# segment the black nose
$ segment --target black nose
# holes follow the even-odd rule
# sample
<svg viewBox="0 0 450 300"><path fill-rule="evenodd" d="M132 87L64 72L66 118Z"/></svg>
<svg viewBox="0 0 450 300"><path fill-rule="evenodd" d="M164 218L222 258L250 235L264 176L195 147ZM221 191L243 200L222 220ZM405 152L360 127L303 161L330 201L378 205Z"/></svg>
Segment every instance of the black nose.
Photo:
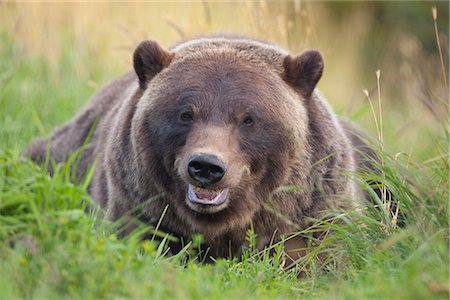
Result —
<svg viewBox="0 0 450 300"><path fill-rule="evenodd" d="M196 181L205 186L211 185L219 181L223 178L226 168L224 163L215 156L208 154L202 154L193 156L189 161L188 166L188 172L191 177Z"/></svg>

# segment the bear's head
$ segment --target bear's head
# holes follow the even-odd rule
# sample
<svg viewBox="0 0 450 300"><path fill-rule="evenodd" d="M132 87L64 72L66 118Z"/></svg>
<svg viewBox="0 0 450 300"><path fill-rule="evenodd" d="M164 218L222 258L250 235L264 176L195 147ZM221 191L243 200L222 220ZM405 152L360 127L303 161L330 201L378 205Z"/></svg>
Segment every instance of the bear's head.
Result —
<svg viewBox="0 0 450 300"><path fill-rule="evenodd" d="M234 226L248 224L274 189L291 181L293 165L307 162L310 155L307 140L308 116L306 110L307 103L322 73L323 65L322 56L312 49L297 56L290 56L281 49L255 41L211 38L179 45L170 51L165 51L154 41L143 41L134 53L134 68L139 80L142 95L137 105L131 132L139 184L143 187L153 185L165 196L178 215L199 232L224 231Z"/></svg>

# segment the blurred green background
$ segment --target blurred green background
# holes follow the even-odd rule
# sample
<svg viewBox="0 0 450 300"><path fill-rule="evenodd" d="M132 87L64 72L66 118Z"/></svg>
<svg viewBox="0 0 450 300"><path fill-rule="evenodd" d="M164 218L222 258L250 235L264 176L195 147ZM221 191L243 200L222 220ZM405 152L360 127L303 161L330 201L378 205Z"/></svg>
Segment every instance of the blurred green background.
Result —
<svg viewBox="0 0 450 300"><path fill-rule="evenodd" d="M49 133L52 128L70 118L102 84L131 68L131 56L135 46L143 39L155 39L164 47L169 47L180 39L217 33L233 33L255 37L279 44L295 54L306 48L318 48L325 57L325 72L319 87L338 113L360 124L377 137L374 119L363 90L368 90L375 105L378 100L376 70L382 71L380 80L385 142L391 150L411 154L414 158L425 159L437 155L434 145L437 139L442 139L448 111L448 87L441 69L448 70L449 3L428 1L361 2L279 1L226 2L206 1L187 2L113 3L22 3L0 2L0 50L4 59L0 64L2 72L0 79L4 96L0 105L3 128L2 139L7 147L22 148L32 136ZM432 15L432 6L437 7L437 24L443 59L439 55ZM39 96L31 86L43 79L49 86ZM39 99L39 111L27 111L28 103ZM22 109L17 109L17 101L22 101ZM18 85L7 84L14 80Z"/></svg>

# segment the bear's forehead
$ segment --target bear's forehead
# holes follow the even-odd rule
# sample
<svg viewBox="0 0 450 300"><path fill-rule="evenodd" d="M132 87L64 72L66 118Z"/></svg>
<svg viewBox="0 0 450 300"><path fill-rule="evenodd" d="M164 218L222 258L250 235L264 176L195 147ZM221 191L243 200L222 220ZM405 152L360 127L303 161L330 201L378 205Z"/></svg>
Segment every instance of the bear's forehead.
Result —
<svg viewBox="0 0 450 300"><path fill-rule="evenodd" d="M209 98L220 99L224 98L240 100L247 99L273 98L276 95L283 94L282 90L285 85L282 79L276 70L265 67L263 69L258 67L258 63L252 63L230 55L220 55L216 53L208 56L192 57L182 59L171 64L158 78L159 83L152 83L151 87L159 90L160 83L168 88L164 89L164 95L170 95L171 98L189 98L188 96L195 98Z"/></svg>
<svg viewBox="0 0 450 300"><path fill-rule="evenodd" d="M252 40L240 38L202 38L179 44L170 50L175 54L175 60L187 60L191 59L199 61L205 59L214 60L215 58L219 59L223 59L227 56L230 58L235 58L255 64L263 64L277 70L281 70L284 57L289 54L285 50L277 46L255 40Z"/></svg>
<svg viewBox="0 0 450 300"><path fill-rule="evenodd" d="M275 46L257 41L241 39L206 38L187 42L170 49L176 55L170 65L151 81L148 94L158 95L159 98L165 101L152 101L152 105L167 106L168 102L179 105L190 103L207 111L244 111L249 108L256 110L275 112L289 110L286 106L295 101L296 97L282 78L283 68L283 61L287 54L285 50Z"/></svg>
<svg viewBox="0 0 450 300"><path fill-rule="evenodd" d="M269 87L275 89L274 85L278 84L284 71L283 64L284 58L288 55L286 51L276 46L258 41L239 38L232 39L216 38L205 38L186 42L171 49L175 56L168 68L163 72L165 77L170 83L179 82L178 86L184 89L193 88L204 89L211 85L220 85L220 87L230 87L246 89L258 86L261 91Z"/></svg>

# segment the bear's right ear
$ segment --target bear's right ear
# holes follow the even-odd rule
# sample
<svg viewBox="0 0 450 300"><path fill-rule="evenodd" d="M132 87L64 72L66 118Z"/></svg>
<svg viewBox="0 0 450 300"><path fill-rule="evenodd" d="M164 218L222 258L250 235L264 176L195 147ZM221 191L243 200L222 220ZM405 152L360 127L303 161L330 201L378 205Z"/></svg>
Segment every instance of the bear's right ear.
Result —
<svg viewBox="0 0 450 300"><path fill-rule="evenodd" d="M139 79L140 88L145 89L147 86L147 84L150 80L152 78L170 64L173 58L174 54L167 51L162 48L158 43L154 41L147 40L140 43L134 52L133 61L135 71Z"/></svg>
<svg viewBox="0 0 450 300"><path fill-rule="evenodd" d="M317 50L307 50L299 55L293 56L290 55L286 56L283 62L284 70L284 80L290 84L299 91L301 95L307 99L310 97L322 75L324 66L322 55Z"/></svg>

